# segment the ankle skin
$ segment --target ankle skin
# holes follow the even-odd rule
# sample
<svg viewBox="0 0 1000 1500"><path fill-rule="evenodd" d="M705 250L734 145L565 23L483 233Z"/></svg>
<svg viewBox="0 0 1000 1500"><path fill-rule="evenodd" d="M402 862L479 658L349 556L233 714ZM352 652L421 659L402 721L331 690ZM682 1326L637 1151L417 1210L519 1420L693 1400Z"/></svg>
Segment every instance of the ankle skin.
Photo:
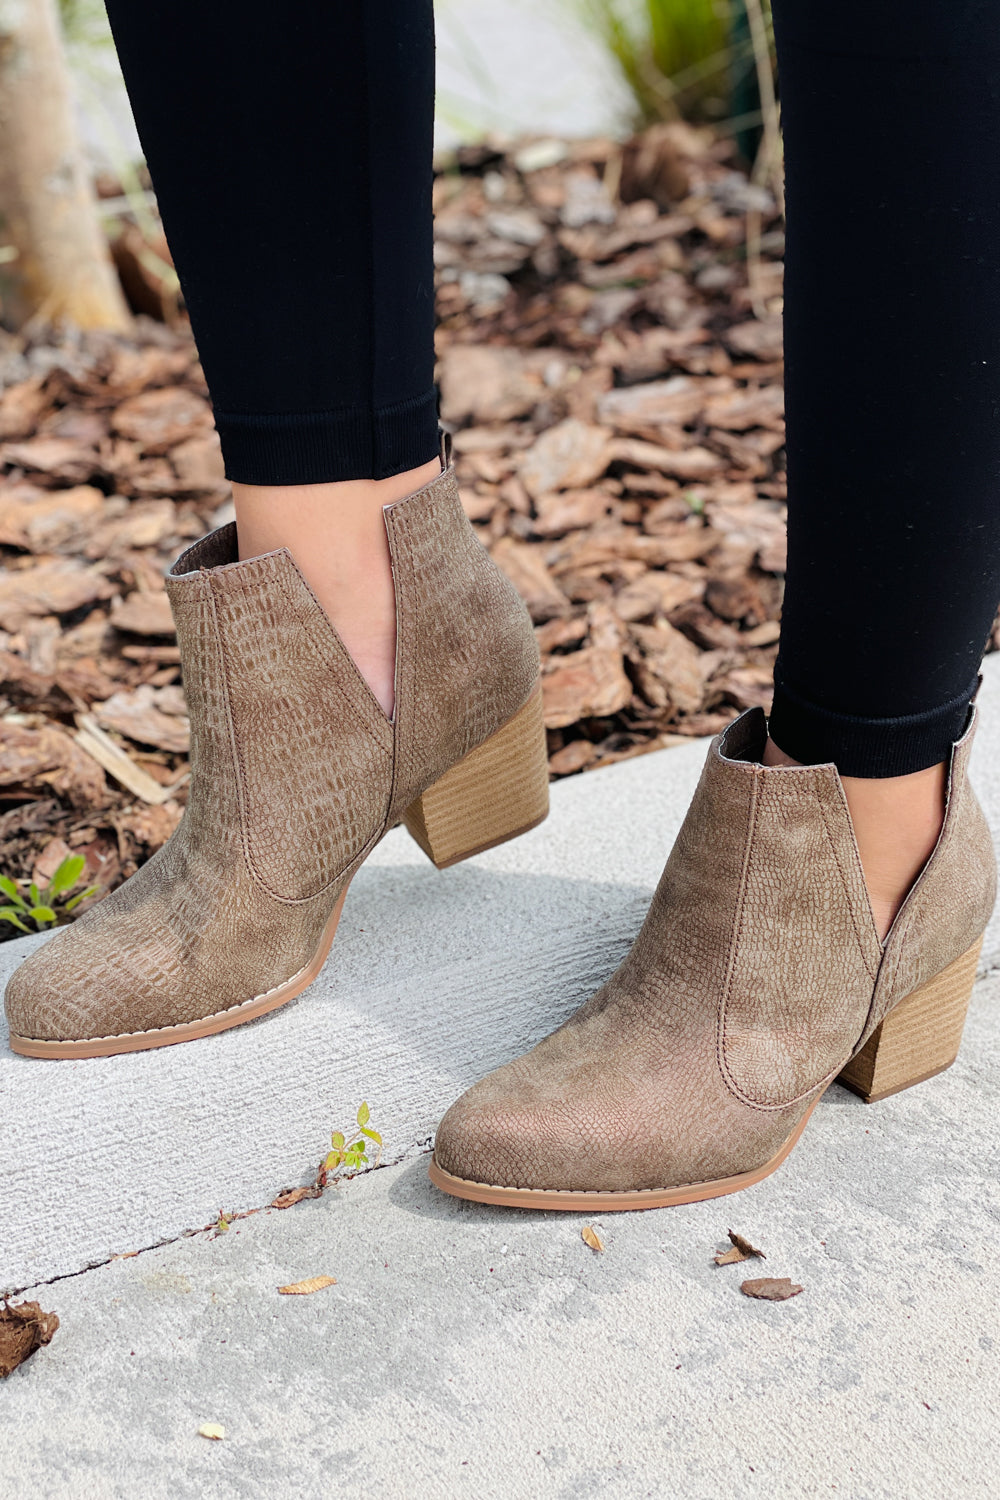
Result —
<svg viewBox="0 0 1000 1500"><path fill-rule="evenodd" d="M383 508L419 491L442 471L437 457L421 467L383 479L287 486L233 485L240 561L247 560L286 546L388 718L393 715L396 629L396 601Z"/></svg>
<svg viewBox="0 0 1000 1500"><path fill-rule="evenodd" d="M942 763L909 775L884 778L840 777L847 801L879 939L884 940L904 899L932 853L940 834L945 810L947 767ZM784 753L769 736L762 759L768 767L797 767L801 764Z"/></svg>

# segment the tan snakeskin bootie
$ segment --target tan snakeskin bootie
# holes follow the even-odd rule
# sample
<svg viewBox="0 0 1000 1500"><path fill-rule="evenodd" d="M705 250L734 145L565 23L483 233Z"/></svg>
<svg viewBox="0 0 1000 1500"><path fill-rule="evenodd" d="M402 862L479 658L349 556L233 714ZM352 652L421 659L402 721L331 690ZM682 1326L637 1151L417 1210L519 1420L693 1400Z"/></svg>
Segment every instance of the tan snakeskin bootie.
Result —
<svg viewBox="0 0 1000 1500"><path fill-rule="evenodd" d="M384 510L397 596L396 712L389 722L286 549L238 562L235 525L216 531L187 550L166 576L181 651L192 732L192 787L183 820L169 842L124 885L31 956L12 976L5 997L13 1050L34 1057L85 1057L142 1049L209 1035L271 1010L297 995L317 976L329 949L350 879L385 831L401 819L440 868L516 835L541 821L548 808L548 779L535 638L524 604L475 538L460 502L452 468L425 488Z"/></svg>
<svg viewBox="0 0 1000 1500"><path fill-rule="evenodd" d="M743 715L712 743L700 783L639 936L617 973L569 1021L532 1051L488 1076L451 1107L438 1131L430 1177L446 1193L494 1204L590 1211L652 1207L716 1197L751 1185L774 1171L791 1151L824 1089L836 1078L874 1100L949 1067L957 1053L983 933L995 899L996 866L988 828L966 775L973 725L953 749L945 820L938 843L883 943L879 942L842 785L833 765L770 769L759 763L767 735L764 715L756 708Z"/></svg>

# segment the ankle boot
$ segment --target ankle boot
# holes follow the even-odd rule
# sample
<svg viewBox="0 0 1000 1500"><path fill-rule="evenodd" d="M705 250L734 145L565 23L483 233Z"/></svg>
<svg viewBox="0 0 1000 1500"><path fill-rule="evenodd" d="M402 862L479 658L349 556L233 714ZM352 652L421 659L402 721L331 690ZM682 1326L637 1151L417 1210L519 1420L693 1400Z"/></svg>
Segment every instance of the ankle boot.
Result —
<svg viewBox="0 0 1000 1500"><path fill-rule="evenodd" d="M770 769L759 763L767 735L764 714L753 708L713 741L702 777L638 938L617 973L569 1021L532 1051L488 1076L450 1108L438 1131L430 1178L447 1193L488 1203L589 1211L654 1207L720 1196L754 1184L775 1170L793 1148L822 1092L837 1078L874 1100L947 1068L957 1053L983 933L994 902L996 871L990 835L966 774L973 724L953 749L945 818L937 846L899 912L883 946L877 935L843 788L833 765Z"/></svg>
<svg viewBox="0 0 1000 1500"><path fill-rule="evenodd" d="M85 1057L151 1048L220 1031L280 1006L309 986L325 961L351 877L388 828L401 820L440 868L517 835L544 819L549 801L536 642L524 604L473 535L450 468L424 489L385 510L397 601L396 712L389 722L286 549L239 562L233 524L191 546L167 574L191 722L191 795L182 820L169 842L126 883L31 956L11 977L5 997L13 1050L33 1057Z"/></svg>

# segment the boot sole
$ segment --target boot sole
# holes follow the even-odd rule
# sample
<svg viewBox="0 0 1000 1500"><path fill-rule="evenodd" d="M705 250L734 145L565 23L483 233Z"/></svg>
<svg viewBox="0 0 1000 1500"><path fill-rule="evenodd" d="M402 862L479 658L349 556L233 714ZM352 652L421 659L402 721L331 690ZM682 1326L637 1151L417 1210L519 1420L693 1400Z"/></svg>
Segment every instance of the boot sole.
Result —
<svg viewBox="0 0 1000 1500"><path fill-rule="evenodd" d="M755 1185L775 1172L783 1163L799 1140L821 1095L809 1107L795 1129L774 1157L762 1166L752 1171L710 1181L667 1188L621 1191L585 1191L530 1189L495 1186L462 1179L447 1172L432 1158L429 1169L430 1180L435 1187L452 1196L489 1205L576 1212L601 1212L638 1210L681 1205L733 1194Z"/></svg>

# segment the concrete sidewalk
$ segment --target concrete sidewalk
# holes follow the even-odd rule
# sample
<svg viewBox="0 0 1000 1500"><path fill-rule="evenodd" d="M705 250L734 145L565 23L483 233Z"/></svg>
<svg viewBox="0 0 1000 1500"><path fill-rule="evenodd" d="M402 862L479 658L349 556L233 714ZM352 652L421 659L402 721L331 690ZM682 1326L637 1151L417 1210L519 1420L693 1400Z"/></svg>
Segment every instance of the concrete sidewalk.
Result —
<svg viewBox="0 0 1000 1500"><path fill-rule="evenodd" d="M979 984L960 1062L942 1077L871 1108L836 1086L824 1098L791 1160L771 1179L735 1198L674 1209L596 1218L492 1209L442 1198L427 1183L425 1157L362 1176L317 1201L243 1220L218 1238L203 1234L38 1289L42 1304L63 1320L55 1340L0 1386L0 1497L4 1500L249 1500L363 1494L375 1500L575 1500L580 1496L787 1500L832 1495L854 1500L993 1500L1000 1491L1000 1316L996 1275L1000 1214L995 1152L1000 1085L1000 979ZM805 1291L783 1304L752 1302L738 1292L741 1279L761 1273L792 1276ZM710 1261L731 1226L767 1251L768 1261L718 1268ZM338 1283L310 1297L279 1297L277 1286L325 1273ZM74 1163L53 1169L72 1217ZM580 1239L584 1223L596 1226L607 1247L598 1256ZM204 1422L223 1423L227 1437L214 1444L197 1435Z"/></svg>
<svg viewBox="0 0 1000 1500"><path fill-rule="evenodd" d="M304 996L269 1017L198 1043L108 1059L43 1063L11 1055L0 1019L0 1290L32 1284L164 1240L213 1220L219 1212L267 1204L284 1185L311 1180L334 1127L349 1128L359 1101L367 1098L391 1163L425 1150L444 1107L470 1082L546 1034L615 967L639 924L704 761L705 745L697 742L558 783L549 820L532 834L443 873L436 871L402 829L391 833L355 878L327 969ZM973 775L1000 843L1000 657L988 661ZM44 938L0 944L0 986L25 952ZM994 917L984 949L984 967L1000 955L1000 917Z"/></svg>
<svg viewBox="0 0 1000 1500"><path fill-rule="evenodd" d="M944 1076L871 1108L836 1086L823 1099L800 1145L781 1172L735 1199L594 1221L608 1248L597 1256L579 1238L584 1218L460 1205L429 1188L424 1151L441 1110L467 1082L548 1030L613 967L637 926L704 759L698 743L557 785L551 820L528 837L440 876L401 832L391 835L357 879L327 971L303 999L259 1023L189 1046L93 1062L37 1063L0 1051L0 1287L24 1287L63 1320L55 1340L0 1386L0 1500L31 1495L87 1500L324 1495L361 1490L375 1498L681 1496L684 1500L839 1495L855 1500L993 1499L1000 1490L997 1123L1000 1100L1000 976L979 982L959 1063ZM285 1212L262 1211L219 1236L189 1233L227 1210L266 1204L282 1186L310 1178L336 1123L346 1127L365 1096L394 1164ZM1000 834L1000 661L989 662L973 776ZM802 1282L804 1294L785 1304L754 1303L739 1295L739 1281L762 1270ZM767 1265L716 1267L710 1259L731 1226L768 1251ZM311 1297L279 1297L278 1285L326 1273L338 1284ZM0 948L1 980L35 939ZM204 1421L223 1422L227 1438L212 1445L196 1433ZM1000 954L996 923L983 950L988 964Z"/></svg>

